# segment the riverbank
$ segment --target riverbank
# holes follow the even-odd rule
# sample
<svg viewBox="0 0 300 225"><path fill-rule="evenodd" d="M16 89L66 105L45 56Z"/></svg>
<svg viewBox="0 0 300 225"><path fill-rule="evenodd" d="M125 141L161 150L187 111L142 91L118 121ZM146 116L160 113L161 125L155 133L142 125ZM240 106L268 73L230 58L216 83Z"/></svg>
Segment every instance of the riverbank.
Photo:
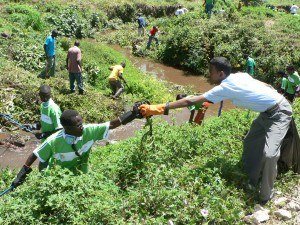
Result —
<svg viewBox="0 0 300 225"><path fill-rule="evenodd" d="M131 54L129 49L124 49L113 44L112 48L120 53L128 60L130 60L133 65L144 73L151 74L156 79L163 80L171 84L168 86L187 87L195 93L205 92L206 91L213 87L213 86L208 83L204 77L158 63L145 58L136 57ZM8 143L0 145L0 168L5 168L7 167L12 169L21 167L32 152L39 144L39 141L31 134L24 132L14 131L16 132L4 132L0 133L0 140ZM143 120L137 120L125 126L122 126L114 130L110 131L110 135L108 140L97 143L97 145L103 146L107 143L114 143L134 136L135 132L143 128L145 121ZM175 111L172 116L164 116L162 117L171 124L175 118L176 126L188 121L190 114L189 110L185 109ZM205 115L205 120L212 116L217 116L220 105L218 104L211 104ZM17 146L13 143L20 134L26 141L23 146ZM223 109L224 111L234 108L231 102L225 101ZM38 164L35 161L35 166ZM179 93L180 87L179 89L177 93ZM175 101L175 94L174 99Z"/></svg>

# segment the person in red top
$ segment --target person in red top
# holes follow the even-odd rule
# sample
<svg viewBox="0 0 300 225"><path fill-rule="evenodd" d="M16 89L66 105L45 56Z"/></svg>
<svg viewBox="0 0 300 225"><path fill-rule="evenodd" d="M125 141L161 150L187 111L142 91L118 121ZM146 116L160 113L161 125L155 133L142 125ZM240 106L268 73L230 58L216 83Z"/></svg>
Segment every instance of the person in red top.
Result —
<svg viewBox="0 0 300 225"><path fill-rule="evenodd" d="M74 84L76 79L77 87L78 85L79 94L83 95L82 94L84 93L83 84L82 70L81 61L81 50L79 49L80 43L77 39L74 44L74 47L69 48L66 60L66 65L69 72L70 88L70 92L73 93L75 92L75 86Z"/></svg>
<svg viewBox="0 0 300 225"><path fill-rule="evenodd" d="M160 32L157 26L153 26L150 31L149 34L149 38L146 49L150 49L150 45L151 45L153 39L155 40L157 45L159 45L159 41L157 37L156 38L156 33L159 33Z"/></svg>

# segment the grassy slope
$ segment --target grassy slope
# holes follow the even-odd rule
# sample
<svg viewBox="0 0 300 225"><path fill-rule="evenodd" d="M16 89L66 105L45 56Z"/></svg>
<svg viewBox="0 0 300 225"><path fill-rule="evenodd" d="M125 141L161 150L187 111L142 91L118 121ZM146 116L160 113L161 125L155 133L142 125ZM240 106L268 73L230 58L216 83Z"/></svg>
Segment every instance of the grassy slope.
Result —
<svg viewBox="0 0 300 225"><path fill-rule="evenodd" d="M44 83L50 85L53 90L53 97L60 106L62 110L70 108L76 109L83 115L86 122L97 122L109 120L121 113L126 105L130 105L134 102L141 99L148 99L153 102L165 101L171 98L167 86L157 81L149 75L145 74L134 67L129 60L125 59L121 54L91 39L81 40L81 47L83 54L83 74L85 77L85 87L87 95L82 97L77 95L67 95L69 86L68 81L68 74L65 67L66 50L73 44L74 39L63 37L59 37L57 41L57 69L56 78L49 80L43 80L35 78L44 67L44 55L42 46L45 38L48 34L50 26L45 23L38 31L26 26L27 19L31 15L39 13L34 6L13 4L7 5L1 9L0 26L0 31L11 35L10 39L0 38L1 58L1 66L0 71L1 89L0 93L3 100L0 106L1 113L7 113L20 122L30 122L38 120L38 107L32 103L36 101L36 92L39 86ZM130 85L130 89L126 90L121 101L115 102L109 98L110 90L107 79L110 72L107 67L125 61L127 65L124 72L124 76ZM49 13L41 11L40 14L41 19L47 17ZM97 104L100 100L102 103L101 107ZM10 13L13 9L19 12Z"/></svg>

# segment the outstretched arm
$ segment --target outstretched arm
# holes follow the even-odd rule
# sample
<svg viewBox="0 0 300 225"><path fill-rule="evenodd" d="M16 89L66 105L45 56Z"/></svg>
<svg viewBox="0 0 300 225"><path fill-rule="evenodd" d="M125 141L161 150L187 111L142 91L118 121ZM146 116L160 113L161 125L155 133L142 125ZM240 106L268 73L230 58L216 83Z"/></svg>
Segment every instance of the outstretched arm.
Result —
<svg viewBox="0 0 300 225"><path fill-rule="evenodd" d="M143 116L140 112L139 107L144 104L149 104L151 103L147 100L141 100L143 101L139 101L135 102L133 107L132 110L126 112L120 116L116 119L110 121L110 124L109 129L113 129L121 125L124 125L132 121L137 118L142 118Z"/></svg>
<svg viewBox="0 0 300 225"><path fill-rule="evenodd" d="M33 152L27 159L25 163L25 166L29 167L34 163L37 158L37 157Z"/></svg>
<svg viewBox="0 0 300 225"><path fill-rule="evenodd" d="M47 45L45 43L43 47L44 47L45 56L47 57Z"/></svg>
<svg viewBox="0 0 300 225"><path fill-rule="evenodd" d="M172 109L187 107L193 105L194 105L200 102L208 102L208 100L202 95L198 95L200 96L196 96L189 98L184 98L177 101L172 102L164 104L155 105L151 105L145 104L140 106L139 109L141 113L144 117L148 117L152 115L158 115L163 114L168 115L169 110Z"/></svg>
<svg viewBox="0 0 300 225"><path fill-rule="evenodd" d="M173 109L186 107L189 106L194 105L200 102L206 102L210 101L206 99L203 95L198 95L200 96L196 96L189 98L184 98L177 101L171 102L169 104L169 109Z"/></svg>
<svg viewBox="0 0 300 225"><path fill-rule="evenodd" d="M110 123L109 129L114 129L118 127L122 124L120 120L119 119L118 117L117 119L111 120Z"/></svg>

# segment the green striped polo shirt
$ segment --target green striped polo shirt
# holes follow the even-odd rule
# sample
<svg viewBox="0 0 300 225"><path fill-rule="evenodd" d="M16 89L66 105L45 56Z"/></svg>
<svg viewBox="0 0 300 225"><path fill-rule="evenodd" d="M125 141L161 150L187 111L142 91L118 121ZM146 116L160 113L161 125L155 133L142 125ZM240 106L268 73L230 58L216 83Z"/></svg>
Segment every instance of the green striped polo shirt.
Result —
<svg viewBox="0 0 300 225"><path fill-rule="evenodd" d="M99 124L92 124L84 125L84 131L82 136L75 139L74 144L76 150L80 156L77 155L72 145L67 143L66 138L65 130L61 130L53 134L49 137L37 148L32 152L37 156L41 162L50 161L47 169L51 169L54 165L59 165L64 168L71 170L76 175L80 170L84 173L88 173L88 161L91 148L96 141L97 140L107 139L110 122Z"/></svg>

